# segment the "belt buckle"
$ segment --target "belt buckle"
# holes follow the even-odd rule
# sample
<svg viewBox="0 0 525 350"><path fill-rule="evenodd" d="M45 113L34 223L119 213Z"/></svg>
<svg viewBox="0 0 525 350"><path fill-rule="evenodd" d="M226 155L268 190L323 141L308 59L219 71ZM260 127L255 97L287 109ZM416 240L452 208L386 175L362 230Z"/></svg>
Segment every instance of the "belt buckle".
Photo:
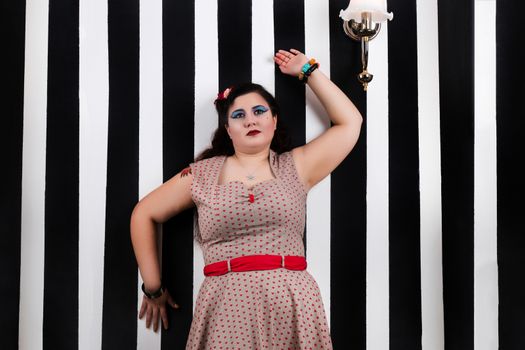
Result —
<svg viewBox="0 0 525 350"><path fill-rule="evenodd" d="M283 255L281 255L282 259L281 266L283 268L285 268L285 256Z"/></svg>
<svg viewBox="0 0 525 350"><path fill-rule="evenodd" d="M229 272L233 271L231 269L230 258L229 260L228 258L227 263L228 272Z"/></svg>

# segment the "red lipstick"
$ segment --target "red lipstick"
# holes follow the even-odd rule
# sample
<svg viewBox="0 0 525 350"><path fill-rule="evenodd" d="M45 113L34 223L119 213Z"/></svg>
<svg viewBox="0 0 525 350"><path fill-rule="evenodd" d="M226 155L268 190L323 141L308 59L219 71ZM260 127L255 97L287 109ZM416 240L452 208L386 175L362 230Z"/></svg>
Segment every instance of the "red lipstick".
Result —
<svg viewBox="0 0 525 350"><path fill-rule="evenodd" d="M248 132L247 135L249 136L253 136L258 134L261 132L258 130L252 130Z"/></svg>

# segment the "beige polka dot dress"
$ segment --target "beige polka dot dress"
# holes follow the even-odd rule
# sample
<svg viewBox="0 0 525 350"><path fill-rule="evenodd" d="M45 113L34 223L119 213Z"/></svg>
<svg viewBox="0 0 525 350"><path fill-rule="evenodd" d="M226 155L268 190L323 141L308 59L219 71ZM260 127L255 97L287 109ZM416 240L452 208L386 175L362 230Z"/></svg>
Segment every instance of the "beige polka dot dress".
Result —
<svg viewBox="0 0 525 350"><path fill-rule="evenodd" d="M333 349L323 304L317 283L307 270L295 271L279 268L272 270L231 272L224 275L206 277L199 291L186 349ZM218 183L219 174L226 157L220 156L190 164L193 176L192 195L198 212L198 230L197 239L201 245L206 265L241 256L265 254L304 256L303 236L305 221L305 206L307 194L298 177L291 153L287 152L280 154L270 151L270 165L275 178L258 183L249 190L243 182L235 181L222 184Z"/></svg>

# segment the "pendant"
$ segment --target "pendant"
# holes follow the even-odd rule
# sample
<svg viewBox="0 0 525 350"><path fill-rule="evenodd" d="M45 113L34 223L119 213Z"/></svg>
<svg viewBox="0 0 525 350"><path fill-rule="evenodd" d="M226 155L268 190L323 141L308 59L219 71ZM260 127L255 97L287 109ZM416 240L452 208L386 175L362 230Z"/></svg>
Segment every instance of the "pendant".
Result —
<svg viewBox="0 0 525 350"><path fill-rule="evenodd" d="M246 178L251 181L255 179L255 175L247 175Z"/></svg>

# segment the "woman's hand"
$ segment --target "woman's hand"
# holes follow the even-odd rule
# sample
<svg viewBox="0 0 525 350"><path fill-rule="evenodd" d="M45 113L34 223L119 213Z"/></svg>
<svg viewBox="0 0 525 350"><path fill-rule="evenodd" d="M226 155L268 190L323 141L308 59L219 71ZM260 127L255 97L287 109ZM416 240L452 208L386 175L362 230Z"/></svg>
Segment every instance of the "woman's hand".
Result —
<svg viewBox="0 0 525 350"><path fill-rule="evenodd" d="M152 320L153 322L153 329L156 333L159 325L159 315L166 330L168 327L168 320L166 308L166 303L167 303L176 310L180 307L173 301L167 289L165 289L162 295L155 299L150 299L145 296L143 298L141 308L139 314L139 319L143 318L144 314L146 314L146 328L150 327Z"/></svg>
<svg viewBox="0 0 525 350"><path fill-rule="evenodd" d="M282 73L298 77L304 64L308 62L308 58L304 54L299 51L295 49L290 49L290 51L280 50L275 54L274 59L275 62L279 67Z"/></svg>

